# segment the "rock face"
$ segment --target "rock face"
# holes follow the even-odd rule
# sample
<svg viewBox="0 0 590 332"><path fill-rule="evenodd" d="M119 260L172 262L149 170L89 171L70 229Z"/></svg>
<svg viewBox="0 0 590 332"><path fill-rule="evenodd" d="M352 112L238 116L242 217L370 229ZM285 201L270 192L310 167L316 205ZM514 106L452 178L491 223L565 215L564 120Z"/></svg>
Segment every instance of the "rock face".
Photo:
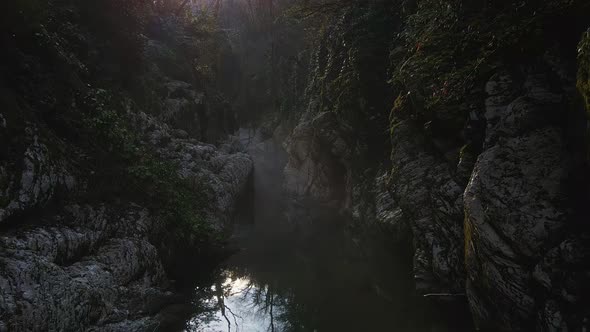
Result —
<svg viewBox="0 0 590 332"><path fill-rule="evenodd" d="M223 228L232 215L234 206L240 195L244 191L253 167L252 159L248 154L241 152L243 148L235 138L230 138L228 142L219 149L213 145L200 142L196 139L189 138L175 130L170 130L169 126L160 122L144 113L133 114L135 125L138 131L143 133L143 138L147 144L152 145L162 159L170 161L178 165L178 173L182 178L196 186L207 185L207 201L212 203L207 207L208 221L217 229ZM195 190L202 190L202 188L195 187Z"/></svg>
<svg viewBox="0 0 590 332"><path fill-rule="evenodd" d="M463 264L463 206L462 197L463 189L455 180L445 161L439 158L433 150L428 148L427 140L408 122L401 123L395 127L391 160L393 165L391 172L370 172L362 177L353 176L354 169L353 162L355 151L348 139L352 131L339 122L334 113L320 113L311 120L302 120L286 141L286 149L289 155L288 163L285 169L285 187L294 197L306 197L340 207L343 212L352 213L354 219L388 228L399 242L414 236L414 268L418 288L424 292L438 291L458 293L463 291L464 272L461 268Z"/></svg>
<svg viewBox="0 0 590 332"><path fill-rule="evenodd" d="M20 167L17 172L13 172L8 160L0 161L0 168L0 201L2 205L0 209L0 225L10 217L30 209L41 208L51 200L58 191L66 192L74 190L75 179L68 171L66 165L61 161L52 159L47 147L42 141L37 130L34 126L26 127L24 139L27 143L26 148L19 161Z"/></svg>
<svg viewBox="0 0 590 332"><path fill-rule="evenodd" d="M216 143L223 140L236 131L236 115L229 102L222 94L211 86L203 85L196 81L193 73L189 69L191 64L185 63L186 59L178 58L178 50L173 50L174 45L168 45L161 41L151 39L147 41L145 53L147 59L151 65L149 75L155 84L161 84L161 93L158 97L162 104L162 111L156 116L159 120L173 127L187 132L189 136L204 142ZM182 31L177 31L177 39L185 38L189 39L194 37L183 35ZM182 43L174 47L183 48ZM206 49L206 45L200 45L202 49Z"/></svg>
<svg viewBox="0 0 590 332"><path fill-rule="evenodd" d="M484 149L478 159L465 192L465 249L468 295L475 318L483 327L493 322L502 329L537 328L548 330L561 330L581 328L582 321L576 311L581 309L580 298L585 286L571 282L568 286L559 283L565 280L572 281L576 278L589 278L573 270L570 262L576 259L564 257L576 251L582 254L587 251L567 229L573 225L571 203L574 199L567 185L568 178L572 173L572 157L567 148L563 129L555 124L551 119L564 108L564 91L552 89L549 83L549 72L541 72L532 68L520 82L508 73L495 75L488 83L485 118L488 124ZM524 91L523 95L513 97L515 91ZM564 263L560 268L551 265L560 261Z"/></svg>
<svg viewBox="0 0 590 332"><path fill-rule="evenodd" d="M425 292L461 292L464 276L461 268L463 264L462 201L462 188L454 179L450 170L445 161L436 155L428 142L411 123L403 122L395 126L392 138L392 179L389 184L392 195L410 224L414 240L414 272L418 289Z"/></svg>
<svg viewBox="0 0 590 332"><path fill-rule="evenodd" d="M406 243L411 240L411 233L409 225L399 204L394 198L390 189L391 171L379 170L375 175L371 171L361 181L353 181L353 190L351 199L353 208L352 213L353 220L366 224L373 225L377 225L381 228L387 230L389 234L393 236L394 243Z"/></svg>
<svg viewBox="0 0 590 332"><path fill-rule="evenodd" d="M285 144L287 152L289 156L288 163L285 169L285 189L295 197L307 196L320 201L341 204L346 208L350 206L345 200L351 189L350 178L350 158L352 154L349 144L345 139L350 130L344 127L331 112L318 114L310 120L304 120L295 128Z"/></svg>
<svg viewBox="0 0 590 332"><path fill-rule="evenodd" d="M149 308L149 303L159 297L171 297L164 292L169 285L156 248L150 238L162 230L162 225L148 215L147 211L137 206L122 207L120 211L111 208L73 205L65 208L64 212L44 222L44 226L4 233L0 238L0 260L2 268L0 275L0 307L3 313L0 323L0 331L82 331L93 325L102 326L116 322L143 319L155 324L149 316L160 308ZM129 331L133 324L128 322Z"/></svg>
<svg viewBox="0 0 590 332"><path fill-rule="evenodd" d="M0 235L0 331L79 331L88 329L99 331L143 331L156 329L163 318L159 312L167 305L179 300L164 270L160 250L163 236L167 231L163 222L150 216L145 208L132 204L118 206L69 205L58 209L57 214L40 218L33 215L26 220L21 219L32 209L43 211L44 206L55 201L54 192L73 190L75 182L66 170L65 163L51 160L41 137L32 134L30 145L24 150L21 163L22 171L5 173L7 187L2 188L6 204L1 206L3 212L1 222L18 215L20 222ZM208 186L207 199L210 203L205 212L207 220L215 229L222 230L231 219L235 204L247 184L252 168L252 161L248 155L238 152L239 146L233 145L218 149L214 146L189 139L142 112L134 115L138 132L144 133L144 142L155 149L160 156L175 163L182 178L196 185L195 190L203 191L202 185ZM3 169L17 169L18 166L7 162ZM27 128L25 132L33 134L33 129Z"/></svg>
<svg viewBox="0 0 590 332"><path fill-rule="evenodd" d="M171 80L165 84L167 95L164 101L164 111L161 116L163 121L170 124L174 127L185 131L188 133L195 133L196 138L203 139L207 138L207 122L205 110L204 92L197 93L193 86L183 81Z"/></svg>
<svg viewBox="0 0 590 332"><path fill-rule="evenodd" d="M119 6L109 2L63 4L50 1L42 4L10 3L3 11L1 44L4 50L0 71L0 331L142 331L171 330L162 322L177 314L173 306L188 300L173 292L178 290L170 278L178 279L178 257L191 257L199 268L214 240L232 219L237 201L247 185L252 171L252 161L236 142L230 141L217 147L203 141L221 143L233 130L233 113L219 88L195 73L195 57L207 68L213 65L194 53L203 50L210 51L218 42L219 37L189 29L186 21L163 15L152 17L150 6Z"/></svg>
<svg viewBox="0 0 590 332"><path fill-rule="evenodd" d="M393 242L413 238L415 282L420 293L438 292L466 295L477 327L488 330L536 330L549 331L582 330L590 320L588 301L590 279L587 209L581 202L587 199L587 180L580 170L587 169L584 159L584 120L574 101L574 82L572 72L548 51L530 64L497 71L482 88L481 107L472 105L462 136L468 143L461 151L431 133L427 126L410 117L392 115L390 163L379 161L362 170L354 161L363 156L362 141L354 141L342 118L332 113L305 114L286 142L289 162L285 170L287 189L296 196L308 196L343 207L343 211L351 213L354 220L388 226Z"/></svg>

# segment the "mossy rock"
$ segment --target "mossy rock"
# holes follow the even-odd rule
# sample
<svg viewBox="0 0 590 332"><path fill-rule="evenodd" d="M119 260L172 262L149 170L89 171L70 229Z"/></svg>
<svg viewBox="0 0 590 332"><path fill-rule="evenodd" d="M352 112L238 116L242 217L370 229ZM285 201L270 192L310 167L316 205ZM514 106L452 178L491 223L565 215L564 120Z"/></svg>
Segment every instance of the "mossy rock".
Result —
<svg viewBox="0 0 590 332"><path fill-rule="evenodd" d="M582 39L579 44L578 49L578 64L577 87L579 91L583 98L585 107L587 114L590 119L590 29L584 33Z"/></svg>

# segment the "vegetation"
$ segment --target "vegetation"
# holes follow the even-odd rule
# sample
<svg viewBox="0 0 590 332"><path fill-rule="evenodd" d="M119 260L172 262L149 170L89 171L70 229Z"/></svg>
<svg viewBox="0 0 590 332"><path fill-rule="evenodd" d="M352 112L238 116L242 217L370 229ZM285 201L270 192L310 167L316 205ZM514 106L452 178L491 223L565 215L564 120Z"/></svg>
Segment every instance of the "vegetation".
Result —
<svg viewBox="0 0 590 332"><path fill-rule="evenodd" d="M23 120L40 117L64 147L55 153L93 151L78 157L86 172L104 192L113 192L117 186L107 179L127 179L132 183L129 195L154 207L180 206L163 213L166 218L197 229L203 228L198 211L199 195L181 185L171 165L161 163L140 141L129 124L127 113L141 110L157 115L162 112L162 76L189 81L195 89L203 90L216 109L228 108L229 100L235 100L244 122L252 120L249 112L278 114L283 120L294 122L306 108L306 100L312 112L334 111L345 124L354 125L358 144L366 144L370 156L388 154L388 132L395 129L395 121L409 119L421 124L431 135L449 137L458 146L476 147L461 133L469 112L480 108L483 83L501 63L513 63L547 49L546 38L557 23L573 31L578 30L577 22L568 23L560 20L588 5L577 1L503 1L478 5L457 1L423 0L386 3L369 1L286 3L260 2L254 7L246 2L237 10L212 1L214 11L188 15L187 2L178 0L154 1L139 0L129 1L26 0L3 4L3 38L8 50L2 54L3 62L20 65L2 69L4 86L16 86L16 94L26 96L20 103L26 111ZM587 38L587 34L580 44L578 87L588 107ZM232 49L233 43L242 59L247 48L261 47L261 54L238 64ZM162 43L156 58L146 59L146 36ZM218 31L217 22L240 32L239 36L229 36ZM153 204L155 197L161 198L161 205ZM27 81L19 81L19 77L34 77Z"/></svg>
<svg viewBox="0 0 590 332"><path fill-rule="evenodd" d="M396 14L396 6L385 3L368 3L349 7L340 15L336 16L326 29L322 39L317 44L317 50L313 57L314 68L312 72L314 78L307 91L317 102L317 111L333 111L347 124L354 127L359 136L354 139L367 144L373 155L383 156L378 152L388 149L387 130L387 120L393 96L387 82L387 73L389 45L399 23L399 18Z"/></svg>
<svg viewBox="0 0 590 332"><path fill-rule="evenodd" d="M161 36L164 43L174 44L180 33L189 33L193 40L182 48L173 45L171 57L184 60L177 65L190 74L187 80L207 85L213 79L201 69L216 59L201 58L192 77L191 64L186 53L204 40L212 46L215 32L203 21L179 21L172 17L163 22L164 17L154 16L154 9L144 0L128 1L113 0L103 1L85 1L65 0L43 1L29 0L12 2L3 5L2 39L7 47L2 53L2 63L15 65L1 68L3 93L16 101L17 109L4 102L3 116L13 123L19 118L22 126L32 122L41 128L47 144L58 159L69 160L78 178L83 179L92 190L85 194L85 200L114 203L123 200L130 200L148 207L156 216L163 218L174 235L176 243L199 247L218 239L203 216L208 188L204 185L188 183L177 176L176 166L169 161L161 160L151 148L143 144L136 129L131 125L130 116L137 111L147 111L155 115L162 111L162 82L157 80L144 51L148 26L159 31L175 29ZM23 145L23 132L15 133L15 139L22 138L18 145ZM167 2L168 6L175 7L175 3Z"/></svg>
<svg viewBox="0 0 590 332"><path fill-rule="evenodd" d="M579 67L577 81L577 87L584 100L586 110L590 113L590 30L584 33L578 47L578 65Z"/></svg>
<svg viewBox="0 0 590 332"><path fill-rule="evenodd" d="M295 113L332 111L338 114L339 119L355 128L358 135L355 140L367 144L370 156L385 154L389 148L387 132L392 131L400 120L411 120L430 137L445 140L457 150L467 144L477 153L481 144L481 137L465 137L464 129L470 113L482 110L485 83L495 71L528 61L549 52L567 53L564 58L571 58L581 31L586 28L583 13L588 11L588 4L581 1L554 0L550 1L490 1L471 2L452 0L430 0L385 2L371 1L314 1L297 3L288 10L288 15L313 32L309 36L312 51L303 55L310 60L301 65L309 82L305 90L305 103L295 103L288 93L282 96L280 109ZM296 83L284 79L279 89L296 94L301 99L302 92ZM584 89L582 72L578 85L580 89ZM292 114L281 112L284 117L297 117Z"/></svg>
<svg viewBox="0 0 590 332"><path fill-rule="evenodd" d="M323 0L245 0L226 7L221 0L205 0L195 10L184 0L10 0L0 5L0 39L4 47L0 55L0 130L4 120L11 124L5 133L0 131L0 139L10 143L0 147L0 160L17 160L31 141L41 137L52 159L68 162L66 166L83 184L76 200L112 204L132 201L145 206L170 229L169 241L183 248L202 248L219 243L220 236L206 220L205 213L211 193L207 183L190 183L178 176L176 164L161 158L133 124L134 115L143 111L165 122L169 97L181 95L188 103L188 117L203 122L179 134L214 143L221 135L207 135L214 123L231 123L227 132L234 132L236 115L243 126L271 119L273 129L279 124L294 127L302 116L312 118L319 113L331 112L343 128L349 128L346 147L354 151L346 166L346 184L362 202L353 208L370 210L375 202L375 178L378 170L386 169L391 148L390 140L401 122L409 122L431 140L431 148L455 165L458 158L477 156L483 143L484 130L469 131L470 121L480 121L485 105L485 83L500 70L522 73L556 52L570 74L577 59L577 89L590 116L590 34L587 19L590 3L583 0L524 0L520 1L408 0L389 1ZM294 307L284 315L305 316L307 310L286 292L282 296ZM0 161L0 190L8 186L4 165ZM574 136L587 129L585 124L577 124ZM272 300L272 291L260 292L259 296ZM180 82L186 89L169 88ZM566 122L578 118L565 114ZM7 204L0 191L0 202Z"/></svg>
<svg viewBox="0 0 590 332"><path fill-rule="evenodd" d="M394 108L394 114L402 118L413 118L423 123L430 122L443 134L458 133L464 124L467 114L481 106L477 101L481 100L482 88L489 76L503 64L517 63L541 54L551 47L547 37L554 33L558 25L560 30L570 29L572 35L576 35L576 22L564 22L560 19L573 11L580 11L585 4L568 1L550 1L539 3L534 1L518 2L499 2L483 5L472 5L459 1L426 1L417 2L406 17L404 28L394 43L398 48L392 51L392 82L400 97ZM403 98L409 98L409 102L403 103ZM404 111L401 106L412 108Z"/></svg>

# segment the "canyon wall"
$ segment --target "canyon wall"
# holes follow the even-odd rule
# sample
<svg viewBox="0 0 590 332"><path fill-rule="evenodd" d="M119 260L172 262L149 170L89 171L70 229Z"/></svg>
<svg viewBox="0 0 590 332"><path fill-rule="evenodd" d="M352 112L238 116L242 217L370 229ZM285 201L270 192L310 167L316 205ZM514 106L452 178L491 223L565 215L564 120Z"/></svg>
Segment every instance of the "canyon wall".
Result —
<svg viewBox="0 0 590 332"><path fill-rule="evenodd" d="M196 35L185 22L173 17L150 17L143 7L109 1L88 4L32 1L9 4L3 11L0 98L0 331L141 331L182 327L185 318L173 306L191 301L177 292L183 279L205 270L223 245L221 241L252 171L252 161L237 141L227 138L233 131L235 116L223 98L223 92L191 67L186 54L201 49L202 45L217 45L221 53L228 52L222 39L206 34ZM140 22L143 18L152 21L148 28Z"/></svg>
<svg viewBox="0 0 590 332"><path fill-rule="evenodd" d="M582 14L590 12L587 4L566 1L526 2L519 6L506 2L476 6L460 1L424 1L355 5L342 9L324 28L310 56L311 67L306 95L307 106L285 143L290 158L285 170L287 191L295 197L311 197L336 206L362 224L379 227L395 241L412 240L415 282L419 293L444 293L467 297L476 326L485 330L580 330L588 325L589 231L587 221L588 179L586 106L579 95L587 95L587 38L582 36L588 25ZM366 74L365 67L376 67L379 72ZM368 51L365 42L373 45Z"/></svg>

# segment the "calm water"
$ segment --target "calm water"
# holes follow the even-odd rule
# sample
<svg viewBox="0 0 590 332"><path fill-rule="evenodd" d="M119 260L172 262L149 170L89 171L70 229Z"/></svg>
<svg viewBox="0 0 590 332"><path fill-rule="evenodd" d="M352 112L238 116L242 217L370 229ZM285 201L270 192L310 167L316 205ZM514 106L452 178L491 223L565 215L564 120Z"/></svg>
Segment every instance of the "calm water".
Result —
<svg viewBox="0 0 590 332"><path fill-rule="evenodd" d="M257 332L278 331L466 331L468 316L462 304L435 305L414 294L408 254L390 244L385 233L377 230L371 234L350 227L347 220L329 209L314 207L307 203L296 206L281 194L281 177L285 159L284 152L270 141L263 142L255 136L248 147L255 160L253 212L245 212L235 227L232 243L238 249L222 266L211 282L194 289L195 298L199 299L199 309L186 324L186 331L220 332L231 331ZM248 139L247 132L242 130L242 138Z"/></svg>

